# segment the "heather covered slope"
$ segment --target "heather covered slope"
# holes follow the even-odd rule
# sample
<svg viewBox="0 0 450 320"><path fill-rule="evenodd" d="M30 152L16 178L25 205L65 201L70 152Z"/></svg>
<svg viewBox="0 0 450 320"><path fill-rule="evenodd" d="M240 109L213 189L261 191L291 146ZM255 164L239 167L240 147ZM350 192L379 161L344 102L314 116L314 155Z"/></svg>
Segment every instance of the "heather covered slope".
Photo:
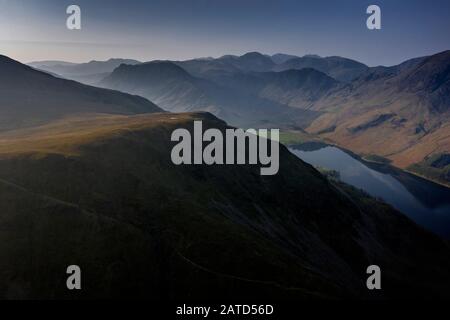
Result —
<svg viewBox="0 0 450 320"><path fill-rule="evenodd" d="M133 114L162 111L161 109L146 99L114 91L87 86L75 82L54 77L17 62L4 56L0 56L0 131L22 127L29 127L70 115L88 113Z"/></svg>
<svg viewBox="0 0 450 320"><path fill-rule="evenodd" d="M131 116L98 116L90 119L74 118L31 129L5 133L0 136L0 244L0 296L12 298L77 298L110 297L135 298L228 298L370 297L381 295L391 297L448 295L450 256L448 245L438 238L426 232L392 209L352 190L331 183L315 170L281 147L280 173L275 176L259 176L259 168L252 166L173 166L170 159L170 133L176 128L185 127L192 131L193 119L202 120L205 127L225 128L225 123L206 113L176 114L159 114ZM65 268L71 264L79 264L83 273L83 290L76 294L65 289ZM383 271L382 293L369 293L365 287L366 267L372 263L380 265Z"/></svg>

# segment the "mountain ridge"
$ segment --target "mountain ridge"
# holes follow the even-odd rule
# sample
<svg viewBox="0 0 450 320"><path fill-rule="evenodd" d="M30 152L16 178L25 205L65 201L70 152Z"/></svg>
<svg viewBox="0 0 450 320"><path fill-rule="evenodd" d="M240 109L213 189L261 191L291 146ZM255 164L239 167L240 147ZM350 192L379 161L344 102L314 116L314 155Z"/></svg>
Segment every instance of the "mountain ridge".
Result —
<svg viewBox="0 0 450 320"><path fill-rule="evenodd" d="M87 113L106 113L127 114L163 111L158 107L144 98L106 89L97 88L81 84L74 81L57 78L16 61L5 56L0 56L0 103L2 107L0 111L0 130L8 130L37 125L49 120L54 120L69 115Z"/></svg>

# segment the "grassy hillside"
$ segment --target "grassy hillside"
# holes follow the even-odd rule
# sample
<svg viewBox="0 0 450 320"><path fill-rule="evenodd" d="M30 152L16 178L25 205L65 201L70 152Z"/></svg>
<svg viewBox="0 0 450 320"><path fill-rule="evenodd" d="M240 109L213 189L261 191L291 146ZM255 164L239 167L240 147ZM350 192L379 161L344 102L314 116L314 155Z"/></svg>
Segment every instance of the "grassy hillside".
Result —
<svg viewBox="0 0 450 320"><path fill-rule="evenodd" d="M313 168L281 148L280 170L277 176L261 176L256 166L173 166L170 160L170 134L177 126L192 129L194 119L204 120L204 127L226 128L226 124L207 113L127 116L97 116L88 120L77 118L32 129L12 132L0 136L0 296L8 298L91 298L95 297L148 298L253 298L350 297L448 296L450 252L446 243L420 228L390 207L347 191L331 183ZM365 289L366 267L374 263L383 267L383 292L374 294ZM71 264L79 264L83 273L83 290L75 293L65 289L65 268Z"/></svg>

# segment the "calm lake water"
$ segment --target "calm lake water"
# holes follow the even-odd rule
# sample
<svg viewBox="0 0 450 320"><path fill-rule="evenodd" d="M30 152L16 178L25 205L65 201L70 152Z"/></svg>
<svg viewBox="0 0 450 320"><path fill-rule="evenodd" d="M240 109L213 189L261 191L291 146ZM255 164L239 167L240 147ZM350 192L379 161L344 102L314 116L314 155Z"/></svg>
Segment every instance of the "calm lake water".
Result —
<svg viewBox="0 0 450 320"><path fill-rule="evenodd" d="M309 164L334 170L339 172L342 181L365 191L371 195L382 199L408 216L418 224L450 240L450 189L418 177L387 165L373 163L364 161L358 157L333 146L314 144L305 144L290 147L290 151Z"/></svg>

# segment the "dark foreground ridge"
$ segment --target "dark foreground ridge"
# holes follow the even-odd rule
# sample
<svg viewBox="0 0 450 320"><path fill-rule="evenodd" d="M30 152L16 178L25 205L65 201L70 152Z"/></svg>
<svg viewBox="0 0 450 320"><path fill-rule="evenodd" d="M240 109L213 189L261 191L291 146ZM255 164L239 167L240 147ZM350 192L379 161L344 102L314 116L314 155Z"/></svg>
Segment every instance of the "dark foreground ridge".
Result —
<svg viewBox="0 0 450 320"><path fill-rule="evenodd" d="M0 148L0 258L0 289L0 298L153 298L157 299L274 298L332 298L425 297L448 296L450 257L449 247L444 241L420 228L390 207L361 194L332 184L318 172L282 147L280 151L280 170L277 176L261 176L256 166L174 166L170 159L170 134L177 127L192 129L194 120L202 120L204 127L226 128L225 123L206 113L174 114L157 113L137 116L102 116L68 119L31 130L9 133ZM382 291L371 292L366 289L366 268L372 264L380 265L382 272ZM69 291L66 287L66 267L74 263L82 268L82 291Z"/></svg>

